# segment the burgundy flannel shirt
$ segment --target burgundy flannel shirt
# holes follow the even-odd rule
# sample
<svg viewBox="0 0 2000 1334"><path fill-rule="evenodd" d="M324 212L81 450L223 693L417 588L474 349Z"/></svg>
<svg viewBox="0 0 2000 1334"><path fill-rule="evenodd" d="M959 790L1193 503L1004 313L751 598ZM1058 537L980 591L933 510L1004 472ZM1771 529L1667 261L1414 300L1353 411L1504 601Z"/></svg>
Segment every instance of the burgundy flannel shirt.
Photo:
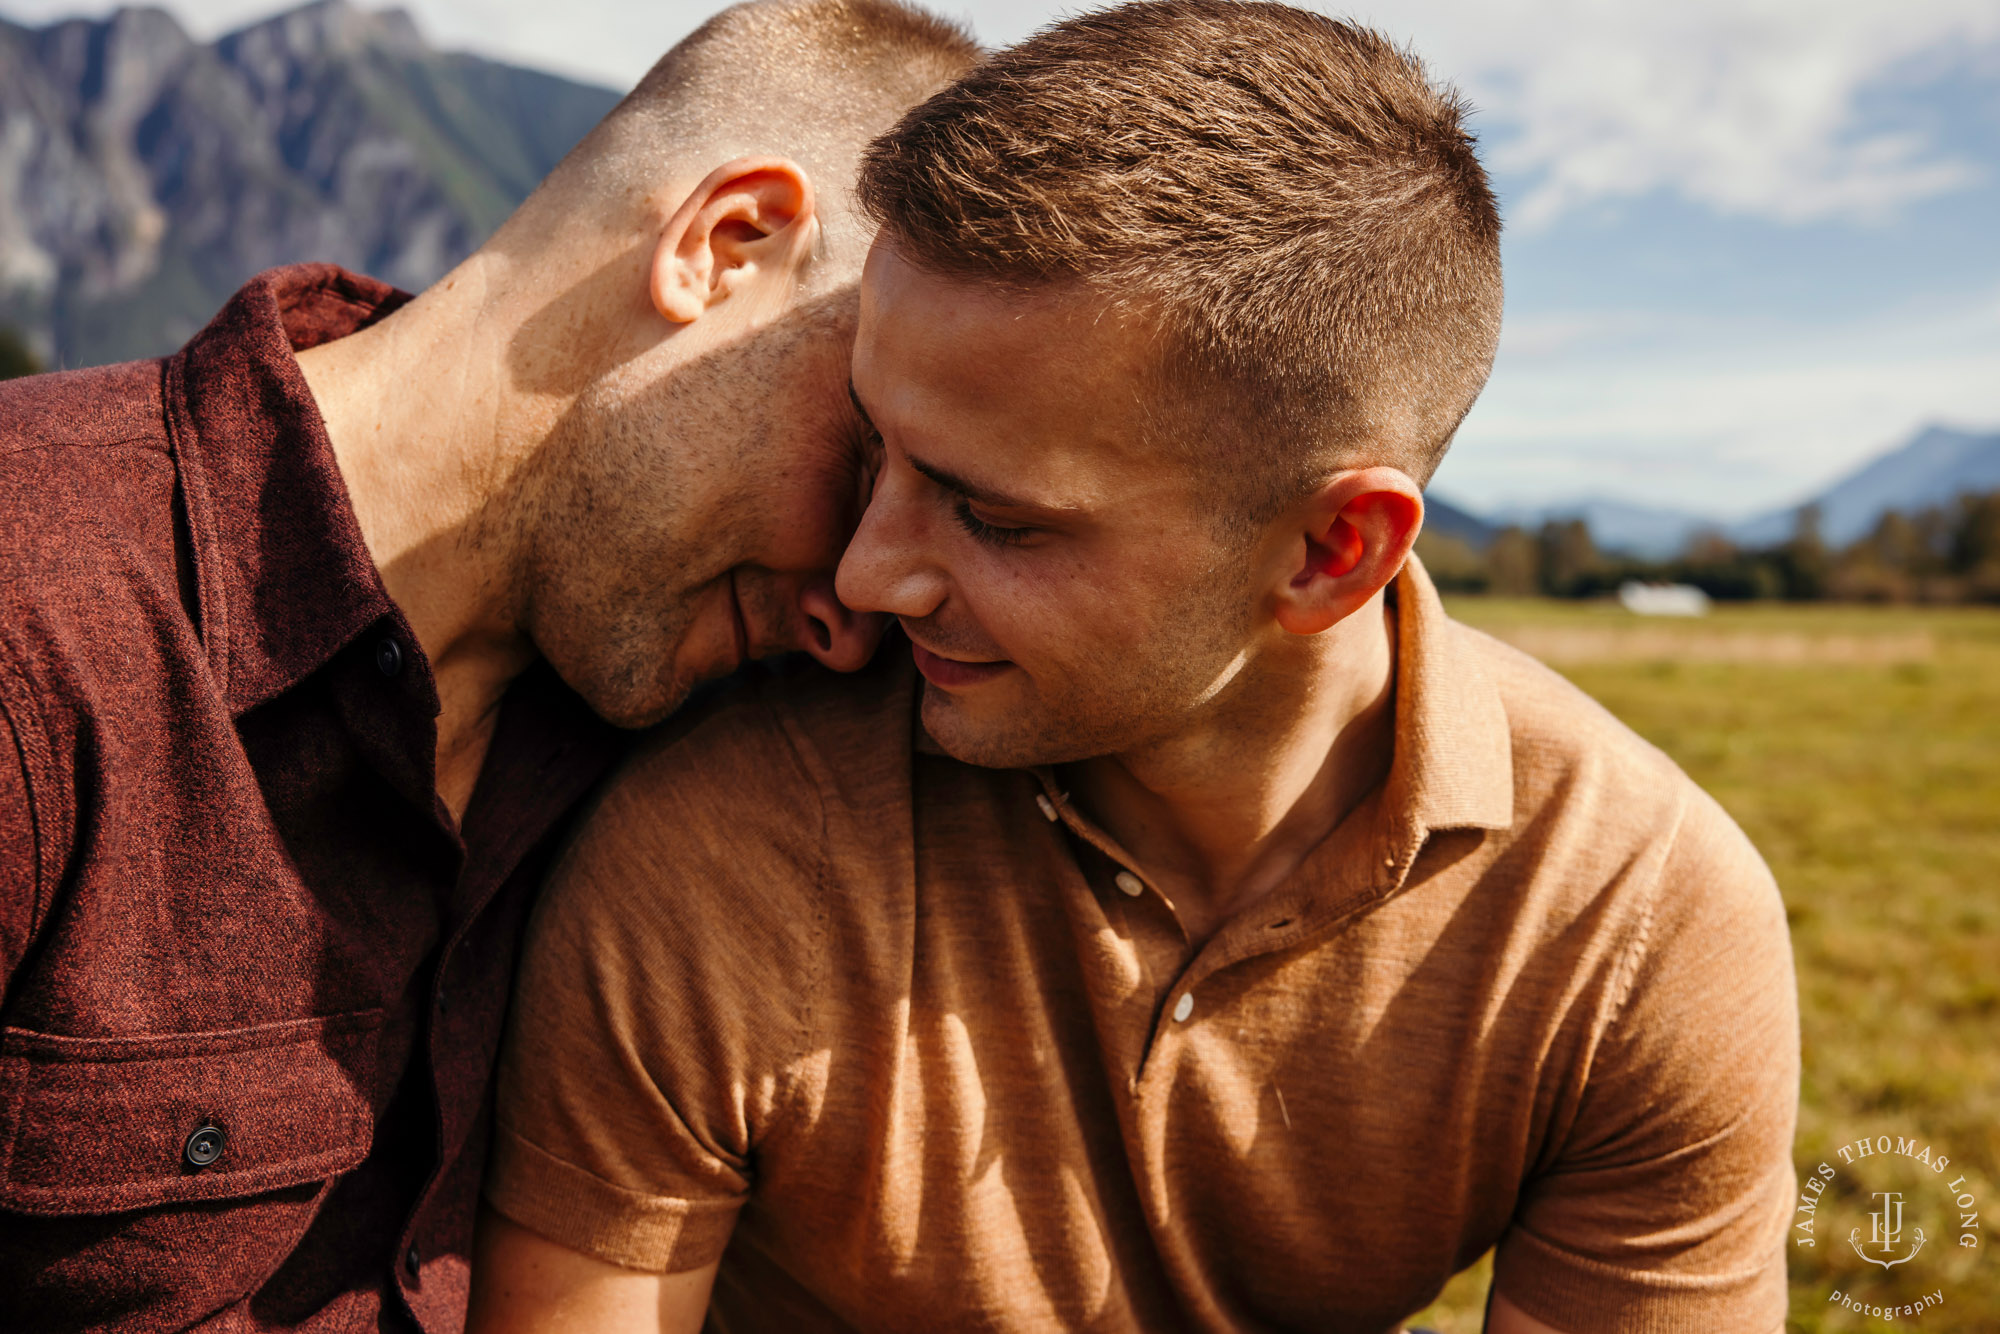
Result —
<svg viewBox="0 0 2000 1334"><path fill-rule="evenodd" d="M49 1330L461 1329L472 1225L489 1132L491 1077L522 923L563 819L620 750L619 737L542 665L513 684L462 828L434 794L436 692L428 662L373 566L294 352L362 328L407 300L384 285L318 264L261 274L176 356L0 384L0 1215L0 1327L12 1334Z"/></svg>

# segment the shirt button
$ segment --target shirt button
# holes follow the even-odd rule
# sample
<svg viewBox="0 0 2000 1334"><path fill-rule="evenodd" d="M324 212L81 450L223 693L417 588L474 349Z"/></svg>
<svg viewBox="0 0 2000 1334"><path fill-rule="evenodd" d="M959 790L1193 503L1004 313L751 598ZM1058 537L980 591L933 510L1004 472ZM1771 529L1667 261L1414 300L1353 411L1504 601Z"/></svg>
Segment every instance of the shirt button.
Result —
<svg viewBox="0 0 2000 1334"><path fill-rule="evenodd" d="M1129 897L1139 897L1144 893L1145 887L1140 878L1129 871L1119 871L1114 879L1119 890Z"/></svg>
<svg viewBox="0 0 2000 1334"><path fill-rule="evenodd" d="M1190 991L1182 994L1173 1011L1173 1018L1178 1022L1186 1022L1192 1013L1193 1005L1193 999Z"/></svg>
<svg viewBox="0 0 2000 1334"><path fill-rule="evenodd" d="M188 1167L195 1170L204 1169L220 1159L226 1146L226 1133L218 1126L204 1125L195 1129L187 1138L183 1147L183 1160Z"/></svg>
<svg viewBox="0 0 2000 1334"><path fill-rule="evenodd" d="M1053 804L1045 794L1037 793L1035 799L1038 807L1046 819L1051 822L1057 821L1058 817L1057 811Z"/></svg>
<svg viewBox="0 0 2000 1334"><path fill-rule="evenodd" d="M375 650L375 662L379 672L385 677L395 677L402 667L403 654L398 641L391 635L379 640Z"/></svg>

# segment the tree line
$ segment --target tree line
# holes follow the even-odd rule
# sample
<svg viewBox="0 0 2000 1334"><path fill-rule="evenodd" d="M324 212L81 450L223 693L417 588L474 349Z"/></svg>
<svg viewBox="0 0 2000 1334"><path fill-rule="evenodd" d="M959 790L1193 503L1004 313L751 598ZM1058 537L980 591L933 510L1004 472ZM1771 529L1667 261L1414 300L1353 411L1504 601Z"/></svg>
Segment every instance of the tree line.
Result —
<svg viewBox="0 0 2000 1334"><path fill-rule="evenodd" d="M1585 599L1614 593L1626 580L1690 584L1718 600L1742 601L1763 599L1949 603L1970 602L2000 603L2000 491L1963 495L1949 505L1885 514L1867 535L1844 547L1824 541L1818 506L1801 508L1789 539L1768 547L1739 547L1718 532L1699 534L1675 558L1652 560L1600 550L1582 519L1551 520L1532 530L1516 526L1501 529L1482 550L1457 537L1425 533L1417 548L1434 580L1444 591Z"/></svg>

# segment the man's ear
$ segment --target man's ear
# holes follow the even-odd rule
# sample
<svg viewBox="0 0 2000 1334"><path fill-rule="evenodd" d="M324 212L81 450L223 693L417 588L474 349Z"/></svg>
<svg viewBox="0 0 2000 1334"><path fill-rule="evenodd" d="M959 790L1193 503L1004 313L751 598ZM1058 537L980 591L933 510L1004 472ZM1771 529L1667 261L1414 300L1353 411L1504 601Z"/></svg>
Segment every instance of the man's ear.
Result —
<svg viewBox="0 0 2000 1334"><path fill-rule="evenodd" d="M650 272L650 297L660 316L674 323L692 323L709 308L756 285L774 294L789 287L811 259L819 225L811 180L795 162L777 157L744 157L717 167L689 194L668 221L659 238Z"/></svg>
<svg viewBox="0 0 2000 1334"><path fill-rule="evenodd" d="M1406 473L1391 467L1373 467L1337 474L1312 495L1297 512L1302 520L1287 548L1285 575L1277 590L1276 621L1291 634L1312 635L1327 629L1363 606L1402 569L1421 527L1424 506L1420 487Z"/></svg>

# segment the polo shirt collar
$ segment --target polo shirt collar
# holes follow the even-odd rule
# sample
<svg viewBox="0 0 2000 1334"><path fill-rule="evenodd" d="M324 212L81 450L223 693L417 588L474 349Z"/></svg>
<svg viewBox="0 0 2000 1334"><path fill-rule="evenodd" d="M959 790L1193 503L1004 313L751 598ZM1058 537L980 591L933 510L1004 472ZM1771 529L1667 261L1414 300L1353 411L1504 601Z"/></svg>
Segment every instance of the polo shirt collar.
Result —
<svg viewBox="0 0 2000 1334"><path fill-rule="evenodd" d="M1384 811L1406 843L1419 843L1431 831L1462 828L1503 829L1512 825L1514 801L1511 729L1500 694L1468 637L1471 632L1449 619L1421 561L1412 555L1394 584L1398 631L1395 742L1391 766L1384 785Z"/></svg>
<svg viewBox="0 0 2000 1334"><path fill-rule="evenodd" d="M1413 554L1391 587L1398 614L1393 754L1387 776L1307 857L1265 904L1293 924L1281 934L1262 933L1256 946L1221 935L1209 971L1249 954L1284 947L1393 894L1402 887L1431 834L1451 830L1498 830L1513 825L1513 764L1511 730L1501 697L1466 629L1449 618L1421 562ZM1144 879L1144 867L1068 799L1051 767L1032 770L1041 785L1045 814ZM936 748L918 723L918 749Z"/></svg>
<svg viewBox="0 0 2000 1334"><path fill-rule="evenodd" d="M189 526L204 648L233 715L239 716L300 682L385 615L409 634L368 553L324 424L293 353L365 328L410 300L406 293L331 265L309 264L271 270L254 278L164 367L166 413Z"/></svg>
<svg viewBox="0 0 2000 1334"><path fill-rule="evenodd" d="M1430 831L1457 828L1504 829L1513 821L1513 775L1511 729L1497 687L1463 637L1469 632L1446 615L1437 591L1418 558L1412 555L1392 586L1398 612L1398 644L1393 758L1385 781L1384 810L1395 825L1419 839ZM938 755L946 753L917 721L914 744L920 753ZM1052 800L1062 797L1051 768L1034 769Z"/></svg>

